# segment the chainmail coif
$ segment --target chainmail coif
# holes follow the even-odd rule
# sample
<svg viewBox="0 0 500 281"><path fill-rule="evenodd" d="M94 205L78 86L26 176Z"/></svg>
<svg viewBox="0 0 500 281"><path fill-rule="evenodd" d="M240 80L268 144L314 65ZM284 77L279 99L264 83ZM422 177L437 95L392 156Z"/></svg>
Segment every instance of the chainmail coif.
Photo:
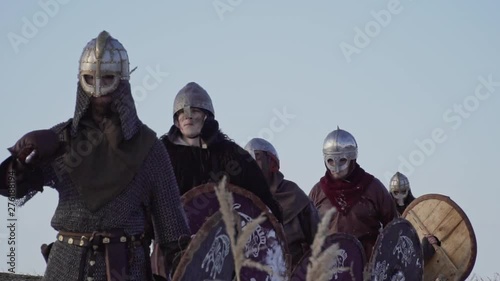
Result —
<svg viewBox="0 0 500 281"><path fill-rule="evenodd" d="M156 242L162 244L172 241L177 241L179 237L190 234L185 215L180 200L180 196L168 153L161 141L156 140L149 153L138 172L122 193L113 200L93 213L88 209L68 174L68 170L61 157L48 160L40 164L43 174L44 186L48 186L58 191L59 195L59 201L50 225L57 231L77 232L82 233L120 228L124 230L127 235L138 235L144 232L148 218L148 211L151 213L155 230L154 234ZM79 267L83 252L87 249L56 240L52 248L43 280L49 281L62 280L79 280L80 270L84 272L84 281L90 265L89 254L84 258L84 268ZM115 93L114 105L120 116L124 138L129 139L138 131L142 123L137 116L133 100L128 82L123 82ZM115 280L151 280L149 260L149 253L139 246L132 253L130 271L118 274ZM89 106L88 96L79 87L74 118L50 128L62 137L76 132L80 120ZM106 281L106 270L103 252L98 252L93 266L94 270L94 281ZM24 204L37 193L34 187L20 202Z"/></svg>

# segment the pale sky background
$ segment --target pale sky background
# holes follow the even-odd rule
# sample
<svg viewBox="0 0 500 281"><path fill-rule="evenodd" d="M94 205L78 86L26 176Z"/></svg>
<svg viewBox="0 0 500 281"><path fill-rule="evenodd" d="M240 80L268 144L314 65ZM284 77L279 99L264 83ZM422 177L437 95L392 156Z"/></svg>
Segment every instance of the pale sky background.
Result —
<svg viewBox="0 0 500 281"><path fill-rule="evenodd" d="M498 1L409 1L262 1L228 0L212 1L67 1L46 0L42 1L0 1L0 47L2 59L0 70L2 98L0 114L0 160L9 156L7 149L28 131L48 128L73 116L75 104L78 62L83 47L102 30L106 30L123 44L129 53L131 68L139 66L130 78L140 118L160 135L165 133L172 124L172 102L177 91L190 81L197 81L212 96L217 118L223 130L243 147L250 138L260 136L272 142L280 154L282 170L287 178L296 182L307 193L325 172L321 151L324 137L338 126L354 134L359 146L359 164L388 186L390 177L399 169L408 176L415 196L436 193L447 195L463 208L473 225L478 243L477 261L472 274L489 278L500 271L498 261L498 235L500 228L497 179L493 176L500 171L500 135L498 130L500 99L500 22ZM57 192L48 188L17 212L17 273L44 273L45 263L40 253L40 244L54 241L56 232L49 225L58 200ZM2 198L0 216L0 271L6 271L7 200ZM373 12L387 10L392 7L391 19L381 25L373 24ZM355 41L356 28L363 30L368 26L369 42ZM484 87L474 96L480 77L494 81L488 88ZM441 133L427 148L421 148L416 144ZM344 55L341 44L358 48L357 53ZM216 5L230 7L218 13ZM459 105L465 108L460 116Z"/></svg>

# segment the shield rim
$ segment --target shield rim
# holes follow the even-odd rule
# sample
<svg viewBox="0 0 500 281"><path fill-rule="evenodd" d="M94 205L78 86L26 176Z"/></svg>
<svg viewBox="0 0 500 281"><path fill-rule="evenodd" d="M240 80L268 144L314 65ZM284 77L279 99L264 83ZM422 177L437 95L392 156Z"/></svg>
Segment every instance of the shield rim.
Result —
<svg viewBox="0 0 500 281"><path fill-rule="evenodd" d="M243 188L233 184L227 183L226 187L229 192L238 194L251 199L254 204L261 210L266 214L267 218L273 225L279 233L281 239L285 239L284 231L282 226L277 219L272 213L267 205L265 205L261 199L253 193ZM181 202L183 206L187 202L188 202L197 196L205 193L214 192L215 194L215 183L207 183L195 187L190 190L181 196Z"/></svg>
<svg viewBox="0 0 500 281"><path fill-rule="evenodd" d="M376 251L376 250L384 237L387 232L387 228L388 229L394 225L402 223L406 224L411 227L417 236L419 244L420 253L422 258L423 258L423 252L420 240L418 233L412 223L406 219L402 217L397 217L387 224L381 232L380 232L374 245L374 250L371 256L367 265L367 269L371 270L370 271L370 277L372 273L375 265L375 261L378 255L378 251ZM424 275L423 269L422 267L422 277L421 275L422 279Z"/></svg>
<svg viewBox="0 0 500 281"><path fill-rule="evenodd" d="M448 196L442 194L432 193L430 194L426 194L419 197L412 201L406 208L401 217L406 218L410 210L411 210L418 204L424 201L432 199L440 200L445 202L449 204L459 213L467 228L469 232L472 246L471 249L471 256L467 265L467 269L460 277L465 279L469 276L472 271L476 261L477 257L477 242L475 233L471 223L468 217L461 207L456 203Z"/></svg>
<svg viewBox="0 0 500 281"><path fill-rule="evenodd" d="M291 257L286 237L283 226L277 219L271 211L269 207L267 207L260 198L253 193L243 188L228 182L226 184L226 188L229 192L233 193L238 194L245 197L250 199L261 211L265 213L267 219L272 225L275 231L281 242L282 247L284 252L284 257L287 269L287 276L290 277L292 272L291 269ZM205 193L213 192L215 195L215 188L218 184L210 182L196 186L185 193L181 197L181 203L183 207L184 205L195 197Z"/></svg>
<svg viewBox="0 0 500 281"><path fill-rule="evenodd" d="M209 217L198 231L194 237L190 242L179 262L177 269L172 277L172 281L179 281L184 276L186 267L192 259L193 253L196 252L209 234L211 230L213 230L215 225L221 221L224 225L226 227L224 222L220 211L216 211L213 215ZM232 248L230 251L232 258ZM230 261L234 263L234 258Z"/></svg>
<svg viewBox="0 0 500 281"><path fill-rule="evenodd" d="M345 239L353 241L361 250L362 257L363 263L363 268L365 268L367 264L367 260L365 252L363 247L360 241L353 235L346 233L342 232L338 232L328 235L325 239L325 240L330 237L334 236L338 236L341 238L345 238ZM303 263L305 258L308 257L309 258L312 251L312 249L308 249L310 250L306 251L292 271L290 277L293 277L296 271L299 267Z"/></svg>

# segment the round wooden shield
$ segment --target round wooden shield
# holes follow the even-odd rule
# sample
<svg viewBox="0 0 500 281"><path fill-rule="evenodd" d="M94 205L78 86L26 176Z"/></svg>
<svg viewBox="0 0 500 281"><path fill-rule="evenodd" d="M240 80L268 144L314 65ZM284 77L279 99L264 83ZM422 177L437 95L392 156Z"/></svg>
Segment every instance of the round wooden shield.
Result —
<svg viewBox="0 0 500 281"><path fill-rule="evenodd" d="M234 272L234 259L231 251L230 238L226 231L226 226L219 211L209 218L193 238L182 257L171 281L211 280L231 280Z"/></svg>
<svg viewBox="0 0 500 281"><path fill-rule="evenodd" d="M421 239L427 234L436 236L441 241L441 246L434 245L436 252L432 258L425 264L424 271L424 281L433 281L439 277L449 280L465 280L471 272L475 264L477 249L477 244L475 234L472 226L468 218L461 208L453 201L449 197L438 194L428 194L416 198L406 209L402 216L412 223Z"/></svg>
<svg viewBox="0 0 500 281"><path fill-rule="evenodd" d="M421 281L423 277L423 253L419 237L415 229L410 222L402 218L396 218L386 226L377 238L369 264L369 269L371 280L383 281L384 280L410 280Z"/></svg>
<svg viewBox="0 0 500 281"><path fill-rule="evenodd" d="M290 258L283 228L267 206L254 194L240 187L226 183L227 190L232 193L234 201L233 209L239 214L243 231L246 224L257 217L262 213L266 214L267 219L257 227L246 244L244 251L245 258L255 261L272 269L273 274L271 275L261 270L247 267L243 267L240 273L242 281L267 280L288 280L290 273ZM185 193L181 198L189 223L192 232L196 234L200 227L208 217L219 210L219 203L215 193L215 183L208 183L197 187Z"/></svg>
<svg viewBox="0 0 500 281"><path fill-rule="evenodd" d="M331 266L339 268L349 267L350 271L341 271L333 274L329 280L346 281L363 281L363 272L366 261L365 252L362 245L357 238L352 235L343 233L336 233L326 237L322 249L322 251L334 244L338 242L339 248L339 252L337 257L333 261ZM311 255L311 249L304 254L304 255L293 271L290 281L306 281L307 269L309 263L309 259Z"/></svg>

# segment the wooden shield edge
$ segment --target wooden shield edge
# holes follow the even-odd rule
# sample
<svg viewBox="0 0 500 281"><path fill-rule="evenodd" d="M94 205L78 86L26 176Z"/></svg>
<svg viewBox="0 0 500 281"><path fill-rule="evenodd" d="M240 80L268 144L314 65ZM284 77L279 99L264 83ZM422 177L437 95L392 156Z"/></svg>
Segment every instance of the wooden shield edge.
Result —
<svg viewBox="0 0 500 281"><path fill-rule="evenodd" d="M226 187L229 192L238 194L248 198L252 200L257 207L264 212L267 218L271 223L282 242L282 246L284 249L285 261L287 266L288 272L288 276L291 276L292 271L291 268L291 257L283 227L279 222L276 217L272 214L267 206L263 202L260 198L251 192L241 187L228 183L227 182ZM185 193L181 196L181 201L182 205L191 200L195 197L202 194L209 192L215 192L215 188L218 183L207 183L195 187L191 189Z"/></svg>
<svg viewBox="0 0 500 281"><path fill-rule="evenodd" d="M466 277L470 275L475 264L477 256L477 242L475 233L471 223L468 217L459 205L454 202L450 197L440 194L426 194L417 198L408 205L403 213L401 217L405 218L410 210L416 205L423 201L434 199L443 201L451 205L460 215L463 219L466 226L469 232L472 246L471 253L471 258L467 266L467 270L463 272L463 276Z"/></svg>

